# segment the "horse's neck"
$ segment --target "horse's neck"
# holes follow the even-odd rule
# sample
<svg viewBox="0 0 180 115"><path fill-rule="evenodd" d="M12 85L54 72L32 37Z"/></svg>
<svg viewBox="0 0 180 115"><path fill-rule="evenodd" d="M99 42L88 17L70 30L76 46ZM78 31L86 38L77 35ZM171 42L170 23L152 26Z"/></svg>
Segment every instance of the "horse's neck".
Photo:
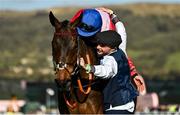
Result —
<svg viewBox="0 0 180 115"><path fill-rule="evenodd" d="M82 56L86 61L86 63L88 62L89 64L94 64L94 63L97 59L95 52L95 48L92 48L94 47L87 45L81 38L80 41L81 47L80 48L82 52L81 51ZM88 57L89 59L89 63L88 61Z"/></svg>

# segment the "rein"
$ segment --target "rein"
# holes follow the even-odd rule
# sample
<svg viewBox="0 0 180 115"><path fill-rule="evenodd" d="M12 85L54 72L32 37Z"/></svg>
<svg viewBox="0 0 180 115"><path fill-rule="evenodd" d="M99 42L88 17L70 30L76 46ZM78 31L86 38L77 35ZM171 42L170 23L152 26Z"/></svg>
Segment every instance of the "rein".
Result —
<svg viewBox="0 0 180 115"><path fill-rule="evenodd" d="M93 78L93 74L91 73L89 73L89 82L88 87L86 91L84 91L82 84L79 77L78 76L78 80L77 80L80 91L85 94L89 94L91 90L91 83ZM80 41L79 35L77 39L78 41L78 51L77 56L78 60L77 58L78 64L79 67L80 65L80 46L79 39ZM90 58L88 53L86 53L86 55L87 63L90 64Z"/></svg>

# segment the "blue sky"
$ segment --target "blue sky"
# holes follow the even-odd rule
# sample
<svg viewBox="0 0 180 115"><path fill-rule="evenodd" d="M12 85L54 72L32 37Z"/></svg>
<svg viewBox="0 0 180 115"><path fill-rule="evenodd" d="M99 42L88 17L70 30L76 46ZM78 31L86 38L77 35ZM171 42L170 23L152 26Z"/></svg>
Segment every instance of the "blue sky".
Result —
<svg viewBox="0 0 180 115"><path fill-rule="evenodd" d="M173 3L180 4L180 0L0 0L0 10L8 10L6 9L13 10L33 10L49 8L54 7L73 6L90 6L103 5L120 4L137 3L137 2L154 3L166 3L164 4Z"/></svg>

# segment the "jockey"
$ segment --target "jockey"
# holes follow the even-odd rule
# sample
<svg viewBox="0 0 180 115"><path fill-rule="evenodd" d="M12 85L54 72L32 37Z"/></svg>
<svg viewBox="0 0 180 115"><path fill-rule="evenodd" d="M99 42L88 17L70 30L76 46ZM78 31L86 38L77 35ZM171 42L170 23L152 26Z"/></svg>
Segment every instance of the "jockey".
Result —
<svg viewBox="0 0 180 115"><path fill-rule="evenodd" d="M96 33L109 30L116 30L121 36L122 42L119 46L120 50L121 48L122 50L128 58L128 63L130 67L132 82L139 92L142 95L146 93L145 84L143 78L139 74L136 69L133 63L129 57L127 55L126 50L126 46L127 36L125 28L123 24L117 17L113 12L112 10L104 8L96 8L94 9L82 9L78 11L70 21L70 23L76 27L77 27L77 31L79 35L82 39L84 39L87 44L96 45L96 39L93 37ZM87 39L90 38L92 39Z"/></svg>

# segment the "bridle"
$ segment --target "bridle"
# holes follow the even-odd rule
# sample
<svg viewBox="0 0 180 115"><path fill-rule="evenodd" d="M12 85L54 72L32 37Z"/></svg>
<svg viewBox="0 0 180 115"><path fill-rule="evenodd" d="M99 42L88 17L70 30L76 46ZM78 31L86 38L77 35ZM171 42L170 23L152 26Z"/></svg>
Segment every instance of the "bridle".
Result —
<svg viewBox="0 0 180 115"><path fill-rule="evenodd" d="M73 68L73 72L70 72L67 68L68 65L73 66L72 64L66 63L65 63L61 61L58 63L57 63L53 61L54 67L54 69L56 72L60 70L66 70L70 76L73 76L78 74L80 69L80 65L76 64L74 70Z"/></svg>
<svg viewBox="0 0 180 115"><path fill-rule="evenodd" d="M88 83L86 91L84 89L80 79L80 68L81 70L80 63L80 39L81 38L77 37L77 63L73 65L73 64L66 63L62 61L61 60L57 63L53 61L54 67L55 72L56 70L56 74L59 70L63 70L67 71L68 74L73 77L76 76L77 76L77 81L78 87L81 92L87 96L90 93L91 89L91 85L93 78L93 74L91 73L89 73L89 83ZM65 86L63 85L59 85L58 81L56 80L55 79L56 85L57 83L58 88L64 92L70 92L70 85L69 80ZM66 96L63 92L63 95L67 105L72 109L74 109L75 108L77 104L76 103L70 104L70 103L66 97ZM86 51L86 55L87 63L90 64L90 58L88 53ZM69 71L67 67L68 65L71 66L75 67L74 68L72 72ZM54 35L61 35L63 34L59 33L55 32Z"/></svg>

